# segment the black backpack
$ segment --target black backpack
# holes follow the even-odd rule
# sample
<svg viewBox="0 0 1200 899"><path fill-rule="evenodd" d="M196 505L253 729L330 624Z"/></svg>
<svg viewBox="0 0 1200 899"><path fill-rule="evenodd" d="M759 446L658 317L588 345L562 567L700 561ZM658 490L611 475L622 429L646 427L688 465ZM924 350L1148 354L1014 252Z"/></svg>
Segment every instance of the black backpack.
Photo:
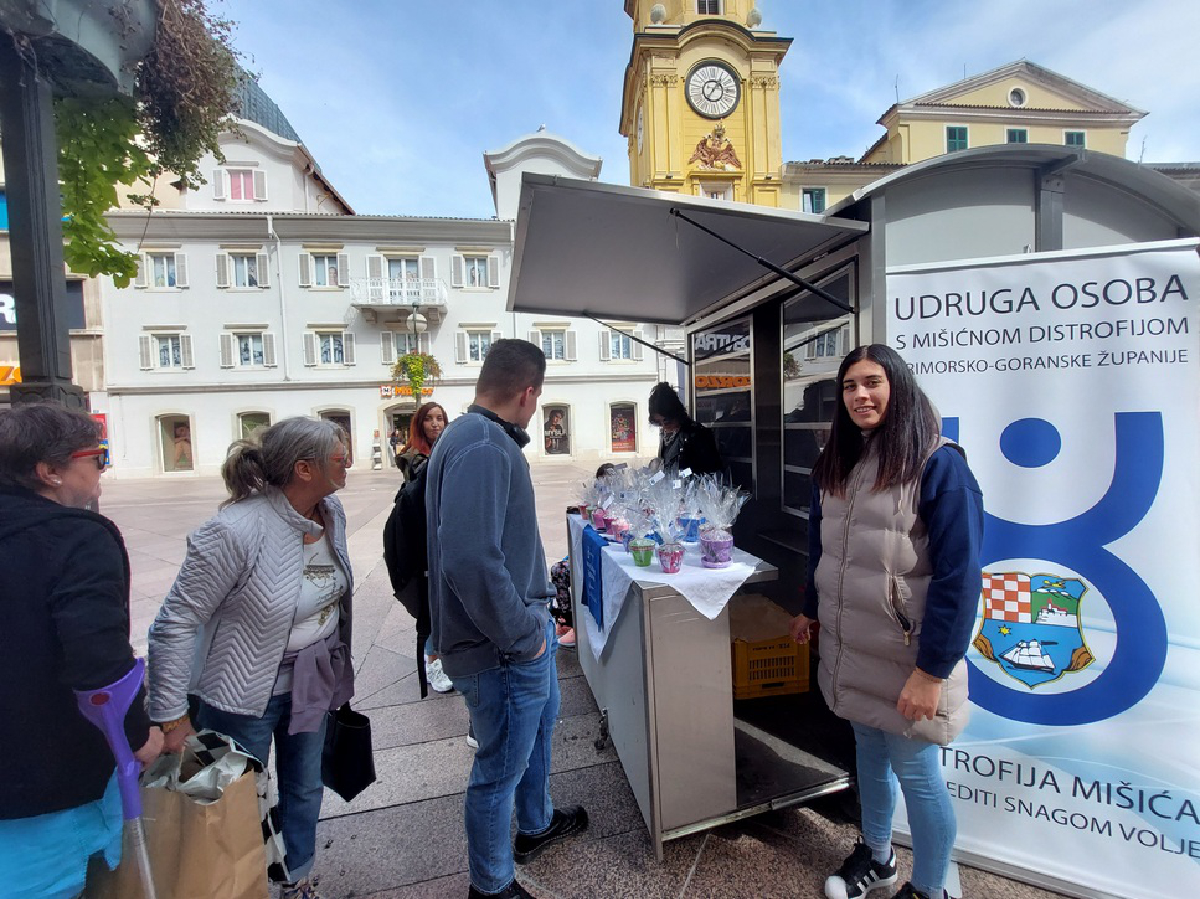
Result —
<svg viewBox="0 0 1200 899"><path fill-rule="evenodd" d="M394 506L383 529L383 551L385 563L396 598L416 621L418 670L423 698L426 685L423 644L431 629L427 574L427 529L425 501L428 461L422 459L414 468L411 478L396 494Z"/></svg>

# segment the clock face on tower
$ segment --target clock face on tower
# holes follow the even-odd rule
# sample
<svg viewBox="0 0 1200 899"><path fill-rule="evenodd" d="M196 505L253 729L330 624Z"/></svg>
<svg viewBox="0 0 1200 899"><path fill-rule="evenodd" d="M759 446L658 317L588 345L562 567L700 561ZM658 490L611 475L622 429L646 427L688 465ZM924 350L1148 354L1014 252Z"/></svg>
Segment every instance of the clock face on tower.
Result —
<svg viewBox="0 0 1200 899"><path fill-rule="evenodd" d="M696 66L686 78L686 95L689 105L700 115L706 118L715 119L726 117L736 108L740 95L740 83L736 74L725 64L714 61L707 61Z"/></svg>

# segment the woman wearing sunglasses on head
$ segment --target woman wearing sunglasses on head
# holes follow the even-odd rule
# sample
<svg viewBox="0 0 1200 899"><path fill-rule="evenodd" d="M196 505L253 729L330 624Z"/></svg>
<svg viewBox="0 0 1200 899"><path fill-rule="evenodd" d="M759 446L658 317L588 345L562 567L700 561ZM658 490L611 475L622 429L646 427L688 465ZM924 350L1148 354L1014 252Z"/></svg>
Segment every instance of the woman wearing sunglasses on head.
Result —
<svg viewBox="0 0 1200 899"><path fill-rule="evenodd" d="M321 760L327 711L336 709L353 696L353 670L350 657L352 576L347 550L345 513L334 493L346 485L348 463L345 432L334 422L297 417L283 420L231 446L222 472L230 496L219 513L189 536L186 560L150 631L150 715L163 726L167 751L178 751L193 728L189 707L189 693L199 699L196 726L231 736L266 765L273 745L277 755L281 821L290 881L282 887L281 899L315 899L318 895L309 874L314 863L316 830L323 793Z"/></svg>
<svg viewBox="0 0 1200 899"><path fill-rule="evenodd" d="M120 532L111 521L85 508L100 496L100 478L107 461L97 424L86 414L39 402L0 413L0 587L0 617L5 623L5 649L0 655L0 742L4 747L4 774L0 781L0 883L5 896L74 897L84 889L89 859L95 856L114 869L121 856L122 808L116 783L114 758L101 731L79 714L75 692L102 688L121 681L135 663L129 640L129 564ZM123 720L125 735L139 761L146 765L159 755L164 737L148 720L141 691Z"/></svg>

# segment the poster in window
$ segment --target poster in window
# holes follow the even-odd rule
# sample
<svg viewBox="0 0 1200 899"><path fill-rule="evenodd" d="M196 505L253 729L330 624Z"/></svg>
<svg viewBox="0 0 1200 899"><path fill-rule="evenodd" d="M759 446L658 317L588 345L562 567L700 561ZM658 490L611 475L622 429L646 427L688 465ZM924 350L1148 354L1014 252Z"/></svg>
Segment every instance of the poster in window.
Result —
<svg viewBox="0 0 1200 899"><path fill-rule="evenodd" d="M569 413L565 406L544 407L544 428L545 452L549 455L570 455L570 447Z"/></svg>
<svg viewBox="0 0 1200 899"><path fill-rule="evenodd" d="M610 421L612 452L628 452L632 453L637 451L636 415L635 407L631 404L613 405L610 409Z"/></svg>
<svg viewBox="0 0 1200 899"><path fill-rule="evenodd" d="M160 419L161 437L163 453L163 468L165 472L188 471L194 470L194 460L191 436L191 422L187 416L166 416Z"/></svg>

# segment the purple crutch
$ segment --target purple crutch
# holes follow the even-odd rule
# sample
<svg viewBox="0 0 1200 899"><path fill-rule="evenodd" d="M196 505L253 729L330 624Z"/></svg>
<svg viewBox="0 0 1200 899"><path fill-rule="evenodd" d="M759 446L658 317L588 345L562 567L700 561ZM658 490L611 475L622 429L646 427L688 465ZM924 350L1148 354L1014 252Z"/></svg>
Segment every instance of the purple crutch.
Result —
<svg viewBox="0 0 1200 899"><path fill-rule="evenodd" d="M138 658L129 672L119 680L107 686L92 691L75 691L79 709L85 718L101 730L112 751L117 764L117 779L122 802L127 848L132 848L139 868L145 899L156 899L143 821L139 782L142 764L135 758L124 732L124 719L142 684L145 671L145 661Z"/></svg>

